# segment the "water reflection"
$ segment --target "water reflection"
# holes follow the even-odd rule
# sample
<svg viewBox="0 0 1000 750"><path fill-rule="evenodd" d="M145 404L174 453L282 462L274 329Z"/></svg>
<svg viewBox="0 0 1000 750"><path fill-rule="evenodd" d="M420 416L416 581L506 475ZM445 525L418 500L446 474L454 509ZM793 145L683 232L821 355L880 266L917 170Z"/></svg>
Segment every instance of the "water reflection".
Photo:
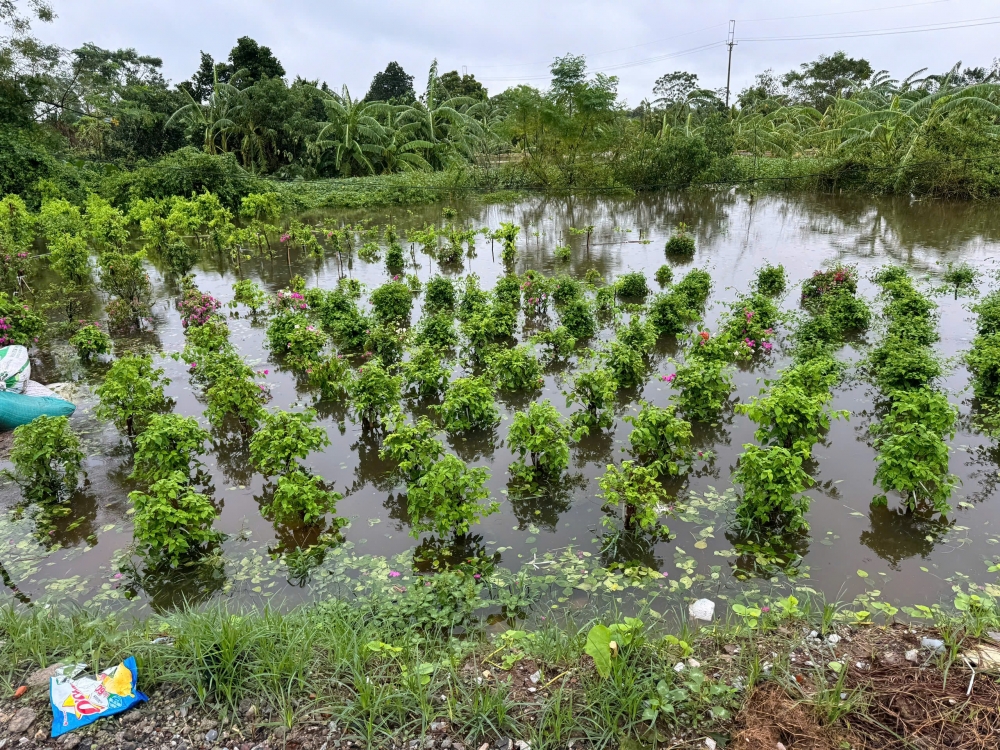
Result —
<svg viewBox="0 0 1000 750"><path fill-rule="evenodd" d="M926 560L955 523L935 514L915 512L908 512L904 509L893 509L883 506L875 506L870 508L868 515L870 528L861 533L860 542L889 564L893 570L899 570L899 563L903 560L918 556Z"/></svg>

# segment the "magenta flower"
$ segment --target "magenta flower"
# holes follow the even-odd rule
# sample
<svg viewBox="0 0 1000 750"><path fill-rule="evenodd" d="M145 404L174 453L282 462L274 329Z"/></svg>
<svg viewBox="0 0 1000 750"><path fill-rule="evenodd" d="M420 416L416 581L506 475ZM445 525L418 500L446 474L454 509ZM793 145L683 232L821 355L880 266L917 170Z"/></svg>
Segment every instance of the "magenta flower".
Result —
<svg viewBox="0 0 1000 750"><path fill-rule="evenodd" d="M481 574L477 573L473 576L475 580L479 580L481 578Z"/></svg>
<svg viewBox="0 0 1000 750"><path fill-rule="evenodd" d="M401 576L400 572L394 570L390 570L388 574L390 578L396 578Z"/></svg>
<svg viewBox="0 0 1000 750"><path fill-rule="evenodd" d="M286 233L280 236L280 243L284 243L290 240L291 238L290 234Z"/></svg>
<svg viewBox="0 0 1000 750"><path fill-rule="evenodd" d="M762 345L764 351L769 353L772 349L773 348L771 343L769 342L764 342Z"/></svg>
<svg viewBox="0 0 1000 750"><path fill-rule="evenodd" d="M762 608L761 606L761 611L764 613L768 613L770 610L769 606L763 606Z"/></svg>

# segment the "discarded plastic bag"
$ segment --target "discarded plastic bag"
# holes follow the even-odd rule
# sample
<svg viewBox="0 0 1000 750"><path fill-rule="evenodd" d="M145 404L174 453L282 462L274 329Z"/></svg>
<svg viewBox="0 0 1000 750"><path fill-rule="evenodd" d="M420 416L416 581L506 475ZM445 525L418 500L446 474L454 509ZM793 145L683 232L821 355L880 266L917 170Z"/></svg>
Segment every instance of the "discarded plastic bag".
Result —
<svg viewBox="0 0 1000 750"><path fill-rule="evenodd" d="M102 718L123 712L140 702L148 700L146 696L137 689L138 670L134 657L128 657L123 663L102 672L95 678L88 676L76 677L86 665L70 665L59 669L50 681L50 701L53 712L52 738L58 737Z"/></svg>

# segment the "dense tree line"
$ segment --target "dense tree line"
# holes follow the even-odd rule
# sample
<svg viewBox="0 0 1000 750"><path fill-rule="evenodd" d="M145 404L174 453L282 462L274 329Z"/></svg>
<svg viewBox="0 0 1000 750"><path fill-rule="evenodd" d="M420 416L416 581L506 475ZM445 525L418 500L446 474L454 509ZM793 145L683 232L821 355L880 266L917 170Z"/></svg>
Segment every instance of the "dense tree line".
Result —
<svg viewBox="0 0 1000 750"><path fill-rule="evenodd" d="M841 52L806 63L782 76L766 70L727 107L722 93L701 86L695 74L677 70L657 78L650 99L631 109L619 98L616 77L588 73L584 57L568 55L553 61L550 83L544 90L523 84L492 95L471 75L430 67L419 95L412 76L395 61L376 74L363 98L322 81L291 77L270 49L247 36L239 39L224 61L202 51L200 66L189 79L174 86L162 76L162 60L130 49L106 50L90 43L69 51L43 44L31 36L31 20L53 17L44 0L32 0L28 17L13 3L0 3L0 20L6 29L0 56L0 192L18 192L34 203L51 194L81 195L97 183L113 199L124 174L157 162L177 177L177 191L210 187L224 195L218 183L251 176L310 179L458 169L474 175L475 184L484 188L673 187L811 175L813 184L892 192L963 196L1000 195L1000 158L997 147L1000 95L996 69L958 67L941 74L916 73L901 81ZM128 177L132 197L146 189Z"/></svg>

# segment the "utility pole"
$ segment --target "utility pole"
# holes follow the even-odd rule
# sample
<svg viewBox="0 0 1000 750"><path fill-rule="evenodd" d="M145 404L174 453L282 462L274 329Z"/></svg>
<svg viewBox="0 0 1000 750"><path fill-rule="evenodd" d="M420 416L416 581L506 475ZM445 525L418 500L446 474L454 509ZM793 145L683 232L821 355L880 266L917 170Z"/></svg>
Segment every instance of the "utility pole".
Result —
<svg viewBox="0 0 1000 750"><path fill-rule="evenodd" d="M726 107L729 108L730 96L731 66L733 48L736 44L735 39L735 20L730 20L729 25L729 30L727 42L728 50L727 80L726 91Z"/></svg>

